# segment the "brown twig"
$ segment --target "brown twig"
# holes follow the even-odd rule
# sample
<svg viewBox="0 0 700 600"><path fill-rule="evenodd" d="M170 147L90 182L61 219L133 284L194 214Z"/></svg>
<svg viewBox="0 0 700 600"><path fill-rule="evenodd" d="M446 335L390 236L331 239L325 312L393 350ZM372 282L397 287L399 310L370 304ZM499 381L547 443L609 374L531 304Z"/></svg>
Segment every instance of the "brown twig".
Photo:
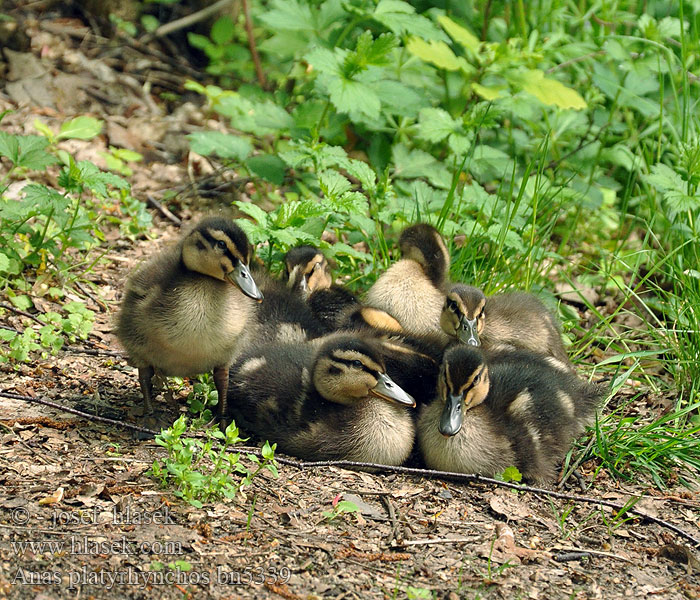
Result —
<svg viewBox="0 0 700 600"><path fill-rule="evenodd" d="M146 43L155 38L162 37L206 19L210 16L217 13L219 10L228 4L232 3L233 0L219 0L219 1L201 10L171 22L162 25L155 30L152 34L148 34L141 39L141 43Z"/></svg>
<svg viewBox="0 0 700 600"><path fill-rule="evenodd" d="M461 543L473 543L477 537L460 537L458 538L434 538L414 540L407 540L394 544L394 547L404 547L414 545L427 545L438 544Z"/></svg>
<svg viewBox="0 0 700 600"><path fill-rule="evenodd" d="M258 53L253 30L252 20L249 9L248 0L241 0L245 18L245 26L248 39L249 47L253 61L259 85L265 90L266 84L265 77L262 68L260 58Z"/></svg>
<svg viewBox="0 0 700 600"><path fill-rule="evenodd" d="M152 435L158 435L160 432L134 425L125 422L107 418L77 410L42 398L36 398L5 391L0 389L0 396L12 399L16 399L44 405L85 418L91 421L98 421Z"/></svg>
<svg viewBox="0 0 700 600"><path fill-rule="evenodd" d="M95 303L99 308L101 312L106 312L107 306L103 301L92 294L89 289L86 288L79 280L75 280L75 284L77 288L81 291Z"/></svg>
<svg viewBox="0 0 700 600"><path fill-rule="evenodd" d="M168 208L163 205L150 194L147 194L147 202L153 207L159 211L162 215L175 224L179 227L182 223L181 219L171 212Z"/></svg>
<svg viewBox="0 0 700 600"><path fill-rule="evenodd" d="M0 307L15 313L29 318L33 320L40 325L44 326L48 323L42 321L36 316L23 310L17 308L10 304L2 302L0 303Z"/></svg>
<svg viewBox="0 0 700 600"><path fill-rule="evenodd" d="M341 460L305 461L280 457L275 457L275 461L280 464L292 466L299 469L307 469L325 467L334 467L365 471L369 469L386 472L417 476L427 478L447 479L456 481L486 484L493 486L500 487L582 503L599 505L622 511L670 530L696 546L700 546L700 540L669 522L645 513L635 508L602 499L565 493L532 486L507 482L474 474L469 474L365 462ZM87 413L50 401L0 390L0 396L42 404L86 418L92 421L98 421L157 436L159 432L127 423ZM262 458L261 450L245 452Z"/></svg>

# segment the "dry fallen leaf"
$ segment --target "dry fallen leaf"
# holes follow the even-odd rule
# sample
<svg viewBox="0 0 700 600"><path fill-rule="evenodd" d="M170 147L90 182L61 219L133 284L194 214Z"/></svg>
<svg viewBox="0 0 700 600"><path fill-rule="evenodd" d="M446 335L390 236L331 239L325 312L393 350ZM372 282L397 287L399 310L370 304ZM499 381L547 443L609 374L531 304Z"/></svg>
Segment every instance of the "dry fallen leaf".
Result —
<svg viewBox="0 0 700 600"><path fill-rule="evenodd" d="M59 503L63 499L64 493L64 487L59 487L55 492L50 495L39 500L37 504L44 505L50 505Z"/></svg>

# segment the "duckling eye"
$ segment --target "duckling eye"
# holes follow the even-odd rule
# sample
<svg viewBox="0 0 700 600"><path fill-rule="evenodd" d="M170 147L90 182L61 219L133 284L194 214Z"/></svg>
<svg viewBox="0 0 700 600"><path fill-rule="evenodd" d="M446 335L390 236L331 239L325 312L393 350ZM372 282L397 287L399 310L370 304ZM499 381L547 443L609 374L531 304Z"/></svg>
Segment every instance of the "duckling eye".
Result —
<svg viewBox="0 0 700 600"><path fill-rule="evenodd" d="M363 364L360 360L354 360L352 363L355 368L362 369L364 365Z"/></svg>
<svg viewBox="0 0 700 600"><path fill-rule="evenodd" d="M480 380L481 376L481 373L479 373L473 380L473 384L478 384Z"/></svg>
<svg viewBox="0 0 700 600"><path fill-rule="evenodd" d="M225 249L227 247L225 242L222 240L218 240L216 243L216 247L221 249Z"/></svg>
<svg viewBox="0 0 700 600"><path fill-rule="evenodd" d="M452 312L456 313L458 312L458 308L456 303L453 301L448 301L448 307Z"/></svg>

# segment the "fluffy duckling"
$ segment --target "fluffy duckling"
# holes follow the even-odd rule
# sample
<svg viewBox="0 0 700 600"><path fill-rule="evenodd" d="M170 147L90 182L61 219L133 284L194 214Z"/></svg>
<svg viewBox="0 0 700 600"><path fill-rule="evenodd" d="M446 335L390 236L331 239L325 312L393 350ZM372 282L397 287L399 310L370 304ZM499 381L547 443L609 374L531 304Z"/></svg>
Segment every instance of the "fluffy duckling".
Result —
<svg viewBox="0 0 700 600"><path fill-rule="evenodd" d="M145 412L152 412L152 378L156 369L163 375L186 376L212 371L219 396L219 413L224 415L229 366L254 315L257 305L263 298L248 268L252 249L244 232L228 218L209 217L202 220L175 245L165 249L137 268L128 279L117 322L116 333L127 352L131 363L137 367Z"/></svg>
<svg viewBox="0 0 700 600"><path fill-rule="evenodd" d="M388 377L380 346L376 341L342 333L332 335L304 344L276 344L264 345L245 353L231 368L229 388L230 414L241 428L261 438L277 443L280 450L303 459L318 460L352 460L398 465L408 457L413 444L414 424L408 407L415 406L414 399Z"/></svg>
<svg viewBox="0 0 700 600"><path fill-rule="evenodd" d="M312 246L306 245L291 249L285 257L285 264L288 277L288 286L293 289L298 289L305 298L309 308L313 314L322 333L327 334L339 330L379 329L400 332L402 328L396 319L384 311L362 305L354 294L343 287L334 284L328 263L321 251Z"/></svg>
<svg viewBox="0 0 700 600"><path fill-rule="evenodd" d="M315 291L330 288L333 283L329 263L319 249L309 245L302 245L289 250L285 256L285 266L289 288L300 290L303 296L307 297Z"/></svg>
<svg viewBox="0 0 700 600"><path fill-rule="evenodd" d="M570 363L562 342L560 327L556 318L536 296L523 292L515 292L486 297L480 289L462 284L454 284L448 291L440 318L440 324L444 332L452 338L473 346L480 346L489 351L521 348L549 356L570 367Z"/></svg>
<svg viewBox="0 0 700 600"><path fill-rule="evenodd" d="M444 287L450 263L450 256L446 246L438 231L430 225L422 223L405 228L398 241L403 258L392 265L386 272L381 275L367 293L366 304L385 311L394 317L406 331L413 333L428 333L440 330L440 316L445 300Z"/></svg>
<svg viewBox="0 0 700 600"><path fill-rule="evenodd" d="M603 393L601 387L582 381L567 368L527 351L501 352L491 355L487 361L481 351L473 347L461 345L446 350L439 377L436 400L421 410L417 426L419 444L427 467L454 472L479 473L490 477L515 464L526 479L539 483L550 483L555 479L557 467L574 440L591 420Z"/></svg>

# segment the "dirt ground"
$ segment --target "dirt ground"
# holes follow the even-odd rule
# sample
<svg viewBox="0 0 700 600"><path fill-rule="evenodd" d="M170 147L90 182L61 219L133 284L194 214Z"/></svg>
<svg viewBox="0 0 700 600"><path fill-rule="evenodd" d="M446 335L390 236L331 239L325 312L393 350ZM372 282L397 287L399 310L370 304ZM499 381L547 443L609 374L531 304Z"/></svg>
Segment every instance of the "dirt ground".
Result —
<svg viewBox="0 0 700 600"><path fill-rule="evenodd" d="M165 453L152 439L143 440L119 423L138 423L139 381L122 357L65 350L53 357L0 365L0 391L37 398L118 421L113 425L24 400L0 397L0 598L35 599L245 598L326 599L407 598L577 598L700 598L698 547L668 528L639 518L617 518L613 508L481 483L462 483L417 475L359 472L335 467L301 468L281 464L277 480L266 472L235 500L210 503L199 510L181 501L145 474L155 459ZM207 210L246 196L247 180L216 172L208 162L188 152L183 135L202 127L218 127L193 104L167 108L142 84L149 77L164 89L180 91L185 75L159 55L126 44L116 48L78 21L23 11L29 46L17 45L13 56L0 65L0 111L13 110L1 124L10 133L35 133L31 123L38 117L55 130L68 117L87 113L105 120L105 133L92 141L62 141L61 147L104 166L101 154L109 145L143 151L145 158L129 178L136 198L160 197L166 188L180 193L170 206L184 220L194 214L193 190L206 191ZM120 351L110 328L128 269L178 231L169 218L153 208L155 240L122 238L116 228L105 224L104 256L87 275L81 299L98 314L88 349ZM700 495L683 487L662 492L642 484L614 482L592 461L581 466L586 496L622 504L641 494L635 509L668 522L700 540ZM183 391L171 402L159 398L159 418L168 423L182 410ZM6 309L0 313L0 324L20 330L35 323ZM338 499L352 501L360 511L328 517ZM575 479L570 478L562 491L582 495ZM37 310L55 309L51 300L37 297ZM660 402L650 391L648 403Z"/></svg>

